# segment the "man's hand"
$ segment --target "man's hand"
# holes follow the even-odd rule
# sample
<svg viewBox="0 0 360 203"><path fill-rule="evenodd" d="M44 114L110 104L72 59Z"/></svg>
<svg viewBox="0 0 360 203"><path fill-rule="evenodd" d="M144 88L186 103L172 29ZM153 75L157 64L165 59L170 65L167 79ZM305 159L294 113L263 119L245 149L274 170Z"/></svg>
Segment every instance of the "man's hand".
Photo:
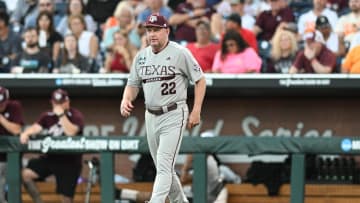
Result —
<svg viewBox="0 0 360 203"><path fill-rule="evenodd" d="M29 139L29 136L25 133L24 132L20 134L20 143L23 144L27 144Z"/></svg>
<svg viewBox="0 0 360 203"><path fill-rule="evenodd" d="M122 116L127 117L131 115L131 111L132 111L134 107L131 101L129 100L127 100L123 99L120 106L120 111Z"/></svg>
<svg viewBox="0 0 360 203"><path fill-rule="evenodd" d="M315 56L315 50L312 49L306 45L304 50L304 54L305 56L308 60L312 60Z"/></svg>
<svg viewBox="0 0 360 203"><path fill-rule="evenodd" d="M187 127L190 129L194 127L200 123L200 112L195 110L193 110L189 116L188 121Z"/></svg>

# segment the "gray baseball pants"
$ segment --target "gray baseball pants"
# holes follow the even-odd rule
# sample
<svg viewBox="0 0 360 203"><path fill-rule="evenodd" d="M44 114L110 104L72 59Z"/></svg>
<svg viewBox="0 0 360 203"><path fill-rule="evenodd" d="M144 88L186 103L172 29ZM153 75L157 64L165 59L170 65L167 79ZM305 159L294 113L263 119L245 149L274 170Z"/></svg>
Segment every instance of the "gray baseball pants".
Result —
<svg viewBox="0 0 360 203"><path fill-rule="evenodd" d="M189 203L183 191L181 183L174 169L176 158L178 154L184 131L185 130L189 113L186 103L178 105L177 109L168 112L158 116L152 114L146 111L145 116L147 135L147 139L151 155L154 161L157 171L150 203L164 203L168 195L171 203Z"/></svg>

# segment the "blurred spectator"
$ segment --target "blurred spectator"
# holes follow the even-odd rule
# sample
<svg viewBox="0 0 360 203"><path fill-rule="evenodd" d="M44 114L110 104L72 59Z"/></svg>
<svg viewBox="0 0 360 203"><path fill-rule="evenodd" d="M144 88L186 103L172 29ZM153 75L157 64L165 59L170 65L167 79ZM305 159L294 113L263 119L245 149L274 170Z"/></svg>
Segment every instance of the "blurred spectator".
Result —
<svg viewBox="0 0 360 203"><path fill-rule="evenodd" d="M21 41L20 36L19 36L10 29L9 24L9 17L8 13L0 12L0 73L9 73L12 65L13 65L15 59L16 59L17 55L21 53Z"/></svg>
<svg viewBox="0 0 360 203"><path fill-rule="evenodd" d="M137 49L129 42L128 33L125 31L118 30L118 31L114 33L114 43L110 49L109 48L108 53L106 57L105 66L105 71L108 73L115 73L113 72L122 73L129 73L133 59L137 53Z"/></svg>
<svg viewBox="0 0 360 203"><path fill-rule="evenodd" d="M344 73L352 73L359 74L360 72L360 51L360 45L356 45L347 53L345 58L342 64L341 72Z"/></svg>
<svg viewBox="0 0 360 203"><path fill-rule="evenodd" d="M147 6L146 5L144 2L144 0L122 0L127 2L128 2L128 3L132 8L134 11L134 15L135 17L139 15L141 12L145 10Z"/></svg>
<svg viewBox="0 0 360 203"><path fill-rule="evenodd" d="M13 136L19 135L21 131L24 124L23 113L22 107L20 102L14 100L10 100L9 90L5 88L0 86L0 136L6 136L15 135ZM7 203L5 198L6 184L6 173L7 163L6 165L7 158L6 153L0 153L0 203Z"/></svg>
<svg viewBox="0 0 360 203"><path fill-rule="evenodd" d="M31 16L37 16L37 0L17 0L15 9L13 13L12 14L10 21L15 26L19 27L20 25L29 24L24 22L28 22L30 18L34 18Z"/></svg>
<svg viewBox="0 0 360 203"><path fill-rule="evenodd" d="M349 42L351 42L355 33L359 30L360 26L360 0L349 0L349 8L351 12L347 14L340 17L337 23L335 31L339 36L344 38L344 41Z"/></svg>
<svg viewBox="0 0 360 203"><path fill-rule="evenodd" d="M257 54L254 49L249 46L238 32L233 30L230 30L225 33L221 46L221 50L216 53L212 69L216 73L255 73L253 72L259 73L261 68L261 63L262 63L261 59Z"/></svg>
<svg viewBox="0 0 360 203"><path fill-rule="evenodd" d="M326 0L328 1L327 3L327 7L338 13L341 12L342 12L346 9L347 9L348 4L349 0Z"/></svg>
<svg viewBox="0 0 360 203"><path fill-rule="evenodd" d="M331 25L333 31L334 30L337 23L338 19L337 13L333 11L326 7L327 0L313 0L313 9L303 14L299 17L298 24L298 33L301 35L305 34L303 33L314 32L315 30L315 22L318 16L322 15L327 17Z"/></svg>
<svg viewBox="0 0 360 203"><path fill-rule="evenodd" d="M44 11L39 13L37 20L37 27L39 35L39 44L40 48L44 48L45 50L49 52L52 59L55 62L58 57L59 53L61 44L63 40L62 36L57 32L55 30L53 23L53 19L52 14L46 11Z"/></svg>
<svg viewBox="0 0 360 203"><path fill-rule="evenodd" d="M3 12L8 13L6 2L2 1L0 1L0 12Z"/></svg>
<svg viewBox="0 0 360 203"><path fill-rule="evenodd" d="M225 25L225 29L226 31L231 30L235 30L239 32L239 33L249 46L253 48L256 52L258 52L257 41L255 36L253 32L242 27L242 22L241 18L238 14L234 13L227 18Z"/></svg>
<svg viewBox="0 0 360 203"><path fill-rule="evenodd" d="M316 30L320 31L324 38L325 43L326 47L336 54L338 56L343 56L345 53L345 47L343 39L338 36L335 32L333 32L330 24L327 17L325 16L319 16L316 20Z"/></svg>
<svg viewBox="0 0 360 203"><path fill-rule="evenodd" d="M223 1L225 5L225 3L229 4L231 7L231 13L235 13L241 16L241 27L250 30L254 29L253 28L255 23L255 19L254 17L250 15L245 13L244 10L245 0L229 0L229 2L227 1ZM226 23L226 18L229 16L224 16L220 13L216 13L212 15L211 24L212 31L214 36L218 39L220 38L221 33L225 32L224 23L225 21Z"/></svg>
<svg viewBox="0 0 360 203"><path fill-rule="evenodd" d="M254 32L257 36L259 40L263 40L268 41L272 38L278 26L286 27L290 23L294 23L295 19L294 15L291 9L282 2L285 0L268 0L269 4L270 4L271 10L261 12L257 18L256 21L254 28Z"/></svg>
<svg viewBox="0 0 360 203"><path fill-rule="evenodd" d="M101 24L105 23L107 19L108 18L109 18L114 11L117 5L121 0L89 0L86 5L86 9L91 16L92 16L95 21Z"/></svg>
<svg viewBox="0 0 360 203"><path fill-rule="evenodd" d="M90 73L91 71L90 62L89 64L89 59L81 55L78 50L78 43L75 35L71 34L67 34L64 39L64 46L53 71L55 73Z"/></svg>
<svg viewBox="0 0 360 203"><path fill-rule="evenodd" d="M57 31L64 36L65 34L69 33L68 21L68 17L72 15L82 15L85 21L86 26L86 30L95 33L97 29L97 25L91 15L87 14L85 10L85 6L82 0L69 0L68 7L67 15L62 17L62 18L59 24L56 28Z"/></svg>
<svg viewBox="0 0 360 203"><path fill-rule="evenodd" d="M143 23L146 21L147 17L151 15L153 13L158 13L163 16L168 20L173 13L171 9L168 6L164 5L163 0L144 0L144 1L147 6L147 8L138 14L137 18L137 22L139 23Z"/></svg>
<svg viewBox="0 0 360 203"><path fill-rule="evenodd" d="M86 30L86 23L82 15L71 15L68 20L69 26L71 31L76 37L78 41L78 45L79 53L86 57L90 58L91 59L96 59L98 53L99 47L98 40L94 33Z"/></svg>
<svg viewBox="0 0 360 203"><path fill-rule="evenodd" d="M178 5L174 14L170 17L169 22L170 25L176 27L174 34L175 41L182 42L196 42L195 31L195 27L198 21L202 20L210 22L211 17L214 12L214 10L206 5L206 0L187 0L186 2Z"/></svg>
<svg viewBox="0 0 360 203"><path fill-rule="evenodd" d="M103 41L102 44L103 48L107 48L111 47L114 42L113 39L114 33L119 30L122 30L128 32L129 37L130 41L135 47L139 48L141 45L141 37L138 32L135 21L135 17L133 8L131 7L127 1L122 1L124 2L120 2L116 9L114 13L114 15L116 19L116 24L118 25L109 28L104 31Z"/></svg>
<svg viewBox="0 0 360 203"><path fill-rule="evenodd" d="M47 73L52 69L51 64L52 62L50 57L48 53L43 50L40 49L38 45L38 33L36 28L30 27L25 30L24 34L24 38L25 46L22 53L18 55L18 56L15 62L15 66L13 67L12 68L11 72L16 73Z"/></svg>
<svg viewBox="0 0 360 203"><path fill-rule="evenodd" d="M248 12L248 14L256 17L257 16L264 11L268 11L272 9L271 8L268 0L245 0L245 9L244 9L247 14Z"/></svg>
<svg viewBox="0 0 360 203"><path fill-rule="evenodd" d="M61 16L56 14L55 11L55 7L54 0L38 0L38 3L36 12L32 13L34 15L28 15L26 18L25 25L24 23L25 29L28 27L35 27L36 25L36 20L38 16L39 13L45 11L50 12L53 16L54 20L53 18L54 26L56 27L60 21L61 17Z"/></svg>
<svg viewBox="0 0 360 203"><path fill-rule="evenodd" d="M200 67L202 68L203 72L211 72L215 54L219 49L220 47L218 43L215 43L211 41L211 32L209 23L204 21L199 21L196 26L196 42L188 43L186 47L189 49L195 58L199 63Z"/></svg>
<svg viewBox="0 0 360 203"><path fill-rule="evenodd" d="M31 159L26 167L22 171L22 179L25 188L35 203L42 203L41 197L34 180L38 179L43 180L49 176L54 175L56 179L56 192L61 195L63 203L72 203L78 178L80 176L82 165L82 154L75 153L59 154L50 154L42 154L40 157ZM52 93L51 100L52 109L42 113L37 121L21 133L20 138L20 142L23 144L27 144L31 135L38 135L43 131L46 136L57 137L70 137L82 135L84 124L84 119L82 113L78 110L70 106L70 99L68 94L65 90L57 89Z"/></svg>
<svg viewBox="0 0 360 203"><path fill-rule="evenodd" d="M336 64L336 55L324 45L324 39L322 35L318 30L314 32L310 32L304 34L303 38L305 42L305 46L304 51L299 52L295 59L294 63L290 69L289 73L331 73L335 70Z"/></svg>
<svg viewBox="0 0 360 203"><path fill-rule="evenodd" d="M342 67L341 72L344 73L359 74L360 72L360 45L358 45L356 46L348 52L342 65Z"/></svg>
<svg viewBox="0 0 360 203"><path fill-rule="evenodd" d="M287 30L282 29L278 29L274 35L272 41L271 39L272 48L271 46L270 58L267 62L267 66L265 71L263 72L272 73L289 73L290 68L292 65L296 56L298 49L297 43L297 39L295 33L292 32Z"/></svg>

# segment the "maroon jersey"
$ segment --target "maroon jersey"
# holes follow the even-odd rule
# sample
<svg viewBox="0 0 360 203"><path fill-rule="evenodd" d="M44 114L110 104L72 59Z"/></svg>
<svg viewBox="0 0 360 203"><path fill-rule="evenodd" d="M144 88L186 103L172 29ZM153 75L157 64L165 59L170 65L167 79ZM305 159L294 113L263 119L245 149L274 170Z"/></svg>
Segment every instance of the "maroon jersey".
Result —
<svg viewBox="0 0 360 203"><path fill-rule="evenodd" d="M0 114L4 116L8 121L22 125L24 125L23 114L22 107L19 101L9 100L5 109L2 113L1 111ZM2 136L11 135L11 134L5 127L0 124L0 136ZM6 154L2 153L1 155L0 153L0 160L1 162L6 161Z"/></svg>
<svg viewBox="0 0 360 203"><path fill-rule="evenodd" d="M58 116L53 113L52 111L48 111L41 114L41 115L37 122L40 126L42 126L44 133L49 136L57 137L62 136L66 136L63 127L60 125ZM62 162L70 162L81 166L81 160L82 154L59 154L54 153L45 155L47 157L54 161L54 160ZM65 114L68 119L74 124L78 126L79 130L80 131L76 134L81 135L83 131L84 123L84 121L82 113L78 110L74 108L70 108Z"/></svg>
<svg viewBox="0 0 360 203"><path fill-rule="evenodd" d="M184 40L188 42L194 42L196 41L195 28L186 24L187 23L183 23L176 26L175 39L176 41L180 41ZM175 13L183 14L188 13L194 10L194 9L191 3L185 3L182 3L177 6ZM208 7L206 7L206 14L203 16L201 17L205 17L210 20L211 19L211 15L215 12L212 8Z"/></svg>
<svg viewBox="0 0 360 203"><path fill-rule="evenodd" d="M46 135L52 136L54 137L65 136L63 127L59 124L59 119L57 115L51 111L49 111L41 114L41 115L37 122L43 129L44 130ZM84 121L82 113L78 110L73 108L69 108L71 109L65 113L67 114L65 114L70 121L74 124L78 126L80 130L79 129L78 135L81 135L84 125Z"/></svg>
<svg viewBox="0 0 360 203"><path fill-rule="evenodd" d="M294 14L293 14L292 10L288 7L286 7L278 12L277 15L274 16L271 11L264 11L260 13L256 20L256 25L260 27L262 30L258 37L261 40L270 40L275 32L278 26L281 22L294 22L295 20Z"/></svg>
<svg viewBox="0 0 360 203"><path fill-rule="evenodd" d="M333 71L336 67L336 55L324 45L323 44L320 52L318 56L316 56L316 58L319 62L320 64L331 67ZM315 73L315 72L310 61L305 57L304 52L305 51L300 51L302 52L299 52L294 61L293 66L301 73Z"/></svg>

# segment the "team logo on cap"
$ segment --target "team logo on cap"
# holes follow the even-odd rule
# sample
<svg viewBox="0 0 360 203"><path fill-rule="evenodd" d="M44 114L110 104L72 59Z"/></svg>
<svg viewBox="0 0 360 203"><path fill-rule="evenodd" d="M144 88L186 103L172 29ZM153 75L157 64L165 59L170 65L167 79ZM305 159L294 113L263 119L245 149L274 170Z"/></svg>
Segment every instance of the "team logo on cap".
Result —
<svg viewBox="0 0 360 203"><path fill-rule="evenodd" d="M62 97L61 93L55 93L54 96L55 100L61 100L62 98Z"/></svg>
<svg viewBox="0 0 360 203"><path fill-rule="evenodd" d="M150 16L149 20L152 24L153 23L157 21L157 16Z"/></svg>

